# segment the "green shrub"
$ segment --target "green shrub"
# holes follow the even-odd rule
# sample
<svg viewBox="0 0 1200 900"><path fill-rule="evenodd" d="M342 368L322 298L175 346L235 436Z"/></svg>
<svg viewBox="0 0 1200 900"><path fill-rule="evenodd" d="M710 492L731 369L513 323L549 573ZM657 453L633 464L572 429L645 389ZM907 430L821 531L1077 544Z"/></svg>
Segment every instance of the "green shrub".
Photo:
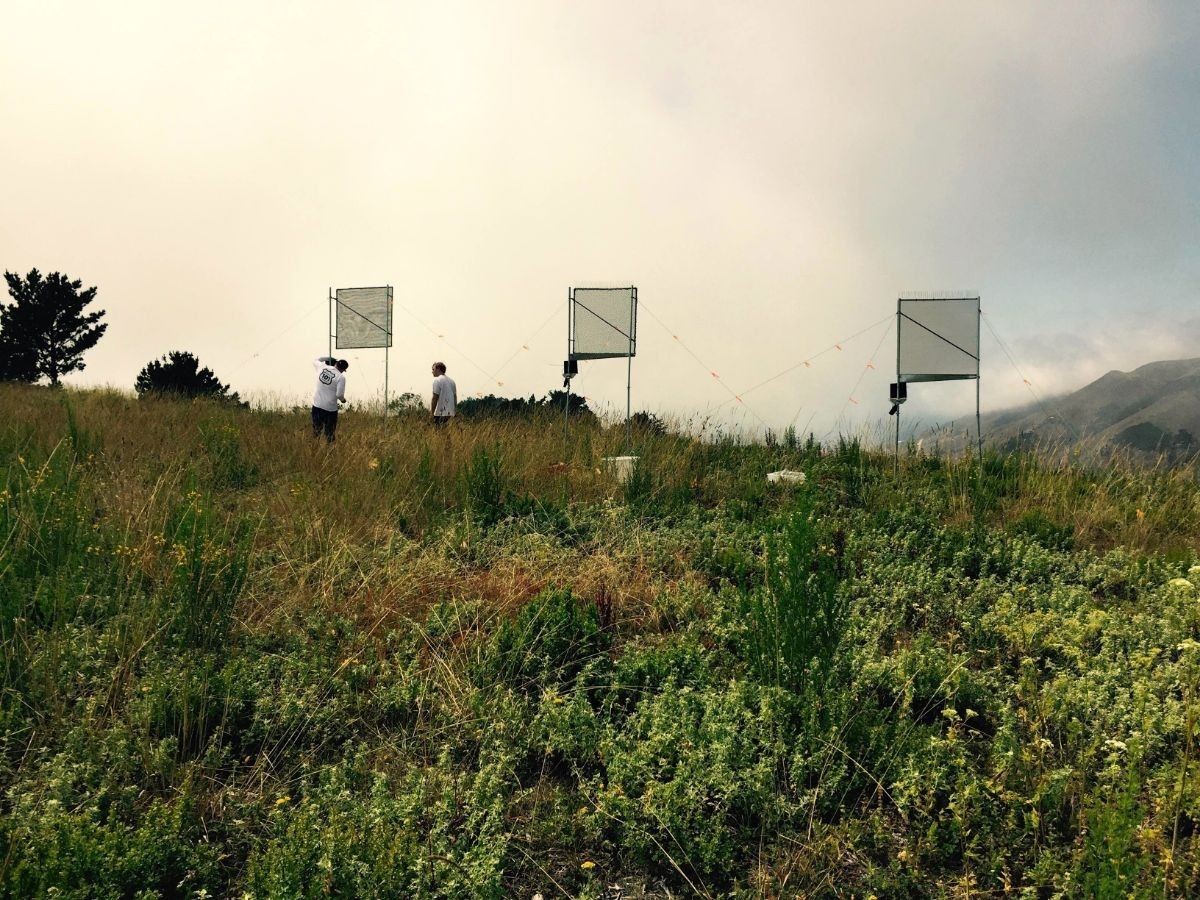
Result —
<svg viewBox="0 0 1200 900"><path fill-rule="evenodd" d="M691 562L695 569L706 576L714 590L725 584L747 591L762 583L765 575L765 537L760 529L746 523L721 516L706 520L684 519L680 529L685 531L687 543L694 545Z"/></svg>
<svg viewBox="0 0 1200 900"><path fill-rule="evenodd" d="M1057 525L1038 509L1025 514L1010 526L1010 530L1015 534L1023 536L1049 549L1068 551L1074 547L1074 528L1071 524Z"/></svg>
<svg viewBox="0 0 1200 900"><path fill-rule="evenodd" d="M487 900L504 896L502 879L509 841L503 813L512 786L503 759L483 762L475 772L463 773L433 766L397 776L367 770L355 760L324 771L310 789L276 797L270 818L270 833L265 845L251 856L248 866L247 895L260 898L341 896L371 898L437 897Z"/></svg>
<svg viewBox="0 0 1200 900"><path fill-rule="evenodd" d="M194 896L204 891L216 897L223 879L219 846L205 839L205 826L197 783L186 777L169 796L146 795L145 785L151 774L136 767L136 744L125 731L87 728L66 735L61 753L29 759L24 775L6 789L6 807L0 830L10 855L0 870L0 889L7 896L57 896L87 898Z"/></svg>
<svg viewBox="0 0 1200 900"><path fill-rule="evenodd" d="M606 652L611 642L611 634L602 628L596 604L582 604L568 590L548 590L527 603L513 620L504 621L488 643L478 664L478 681L485 685L502 683L527 696L539 696L543 690L570 685L588 663Z"/></svg>
<svg viewBox="0 0 1200 900"><path fill-rule="evenodd" d="M598 804L620 846L674 881L683 877L723 883L754 853L761 835L775 833L792 810L785 795L778 790L778 767L785 750L785 705L773 690L742 681L699 692L688 687L668 687L648 696L622 727L610 731L603 745L607 784L600 790Z"/></svg>

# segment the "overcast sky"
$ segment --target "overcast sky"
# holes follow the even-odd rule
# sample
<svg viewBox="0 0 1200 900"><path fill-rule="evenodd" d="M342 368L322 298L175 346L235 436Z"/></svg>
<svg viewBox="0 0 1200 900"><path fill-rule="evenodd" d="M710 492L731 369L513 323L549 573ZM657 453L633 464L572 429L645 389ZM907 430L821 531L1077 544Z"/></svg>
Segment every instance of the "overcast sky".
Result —
<svg viewBox="0 0 1200 900"><path fill-rule="evenodd" d="M522 2L75 2L4 0L0 23L0 268L65 272L97 288L111 328L71 383L130 386L142 364L171 349L190 350L243 394L307 401L311 358L326 349L328 287L394 284L397 306L391 389L428 392L430 361L445 359L461 393L541 394L559 386L569 285L595 281L636 283L643 306L633 378L635 408L829 429L843 412L857 422L884 417L896 346L888 321L733 403L721 382L740 392L890 315L899 292L970 289L1028 377L1043 394L1073 389L1108 370L1200 353L1200 8L1197 3L784 3ZM984 328L984 408L1027 400L1024 386ZM597 405L624 405L624 362L586 362L576 387ZM975 399L969 384L914 387L916 414L958 413ZM382 390L382 352L349 350L351 396L372 397Z"/></svg>

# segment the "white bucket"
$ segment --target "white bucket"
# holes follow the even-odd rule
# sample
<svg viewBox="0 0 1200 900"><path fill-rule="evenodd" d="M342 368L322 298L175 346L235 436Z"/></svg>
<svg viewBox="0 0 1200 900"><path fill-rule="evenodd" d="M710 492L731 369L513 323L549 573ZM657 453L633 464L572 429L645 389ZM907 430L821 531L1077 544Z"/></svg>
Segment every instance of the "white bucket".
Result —
<svg viewBox="0 0 1200 900"><path fill-rule="evenodd" d="M804 484L806 481L806 474L800 471L788 470L782 470L773 472L767 474L767 482L773 484Z"/></svg>
<svg viewBox="0 0 1200 900"><path fill-rule="evenodd" d="M603 468L621 484L625 484L630 480L639 457L635 456L616 456L601 458Z"/></svg>

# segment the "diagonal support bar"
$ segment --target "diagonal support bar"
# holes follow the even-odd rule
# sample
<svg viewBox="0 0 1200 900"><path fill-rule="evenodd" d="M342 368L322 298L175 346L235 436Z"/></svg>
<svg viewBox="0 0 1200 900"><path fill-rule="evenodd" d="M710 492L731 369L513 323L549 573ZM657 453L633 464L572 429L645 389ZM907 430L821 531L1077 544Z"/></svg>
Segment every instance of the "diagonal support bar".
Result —
<svg viewBox="0 0 1200 900"><path fill-rule="evenodd" d="M935 331L934 331L927 326L903 312L898 312L900 317L909 321L951 346L958 350L970 358L979 361L979 357Z"/></svg>

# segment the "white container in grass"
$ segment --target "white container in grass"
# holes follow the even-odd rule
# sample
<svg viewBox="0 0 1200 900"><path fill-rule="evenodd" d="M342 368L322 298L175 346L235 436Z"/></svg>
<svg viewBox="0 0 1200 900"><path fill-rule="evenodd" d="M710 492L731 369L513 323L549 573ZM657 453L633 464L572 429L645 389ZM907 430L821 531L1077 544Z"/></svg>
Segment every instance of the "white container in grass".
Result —
<svg viewBox="0 0 1200 900"><path fill-rule="evenodd" d="M639 456L615 456L602 458L601 462L605 471L612 476L621 484L627 483L632 476Z"/></svg>
<svg viewBox="0 0 1200 900"><path fill-rule="evenodd" d="M767 480L769 484L804 484L806 481L806 476L804 472L784 469L766 474Z"/></svg>

